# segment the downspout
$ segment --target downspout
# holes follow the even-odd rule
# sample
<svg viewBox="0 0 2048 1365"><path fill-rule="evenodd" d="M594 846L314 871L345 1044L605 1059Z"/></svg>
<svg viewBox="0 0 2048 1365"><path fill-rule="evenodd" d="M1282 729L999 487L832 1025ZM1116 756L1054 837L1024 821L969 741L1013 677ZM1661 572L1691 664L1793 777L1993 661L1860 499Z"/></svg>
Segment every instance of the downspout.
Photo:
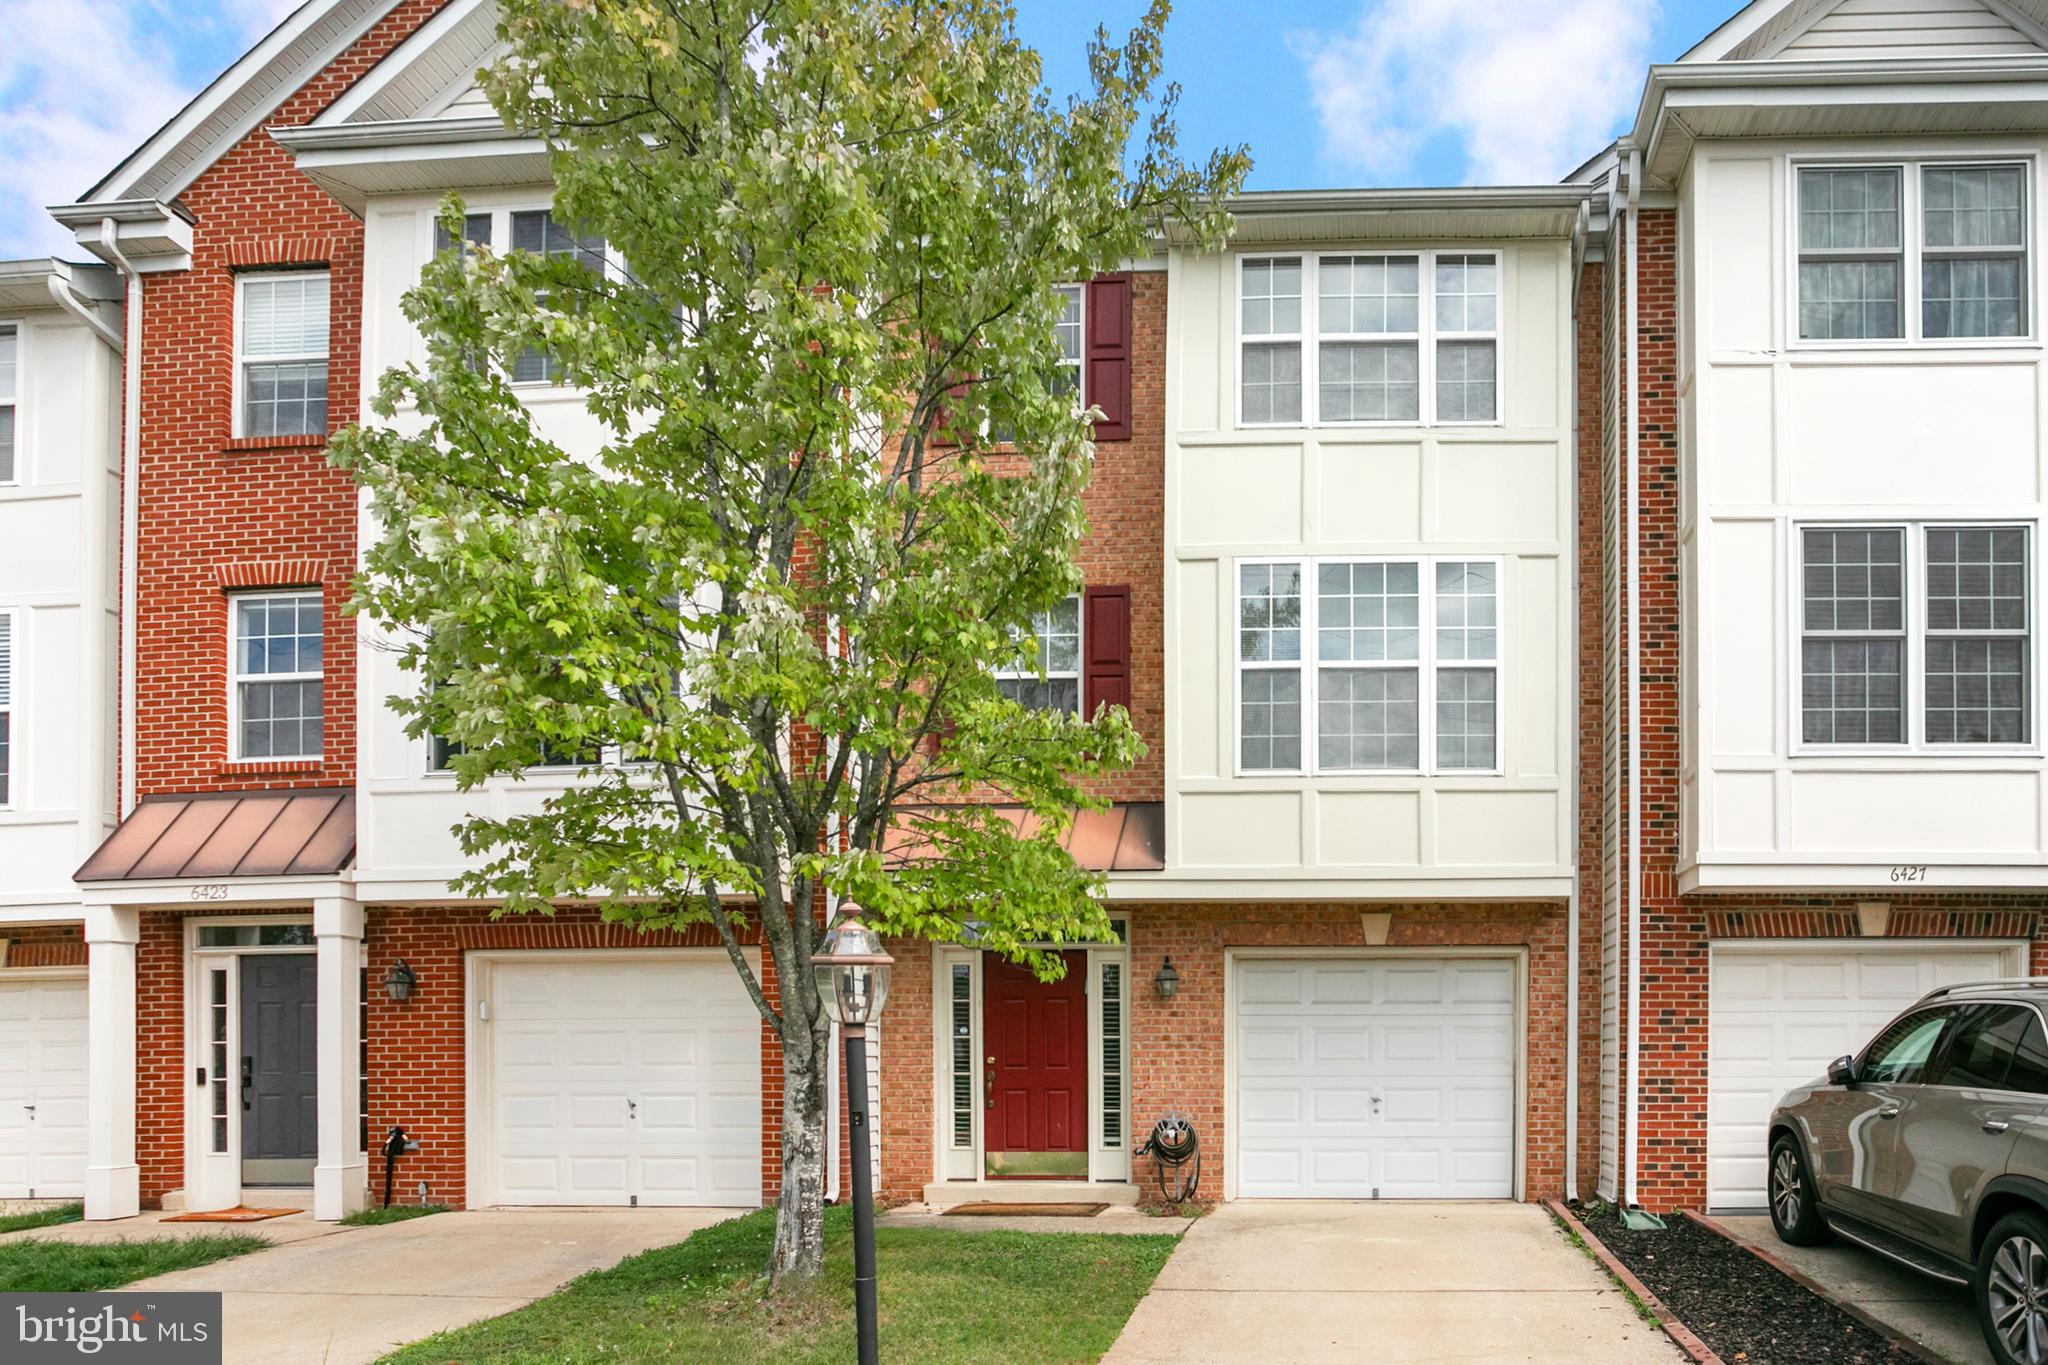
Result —
<svg viewBox="0 0 2048 1365"><path fill-rule="evenodd" d="M1641 1034L1640 967L1641 936L1640 731L1640 568L1638 284L1637 276L1641 149L1631 146L1628 151L1624 230L1626 285L1623 365L1627 384L1625 452L1622 471L1626 479L1627 597L1626 601L1628 778L1627 817L1628 992L1629 996L1624 1206L1638 1207L1638 1165Z"/></svg>
<svg viewBox="0 0 2048 1365"><path fill-rule="evenodd" d="M1573 1204L1580 1199L1577 1180L1579 1100L1580 984L1581 825L1579 762L1572 763L1574 778L1568 802L1573 871L1567 906L1567 983L1565 1129L1565 1198ZM1573 469L1570 524L1576 538L1580 533L1579 473L1581 422L1577 388L1577 358L1581 341L1577 308L1580 268L1570 272L1569 330L1574 381L1569 457ZM1569 656L1574 660L1572 702L1576 708L1582 683L1579 673L1580 604L1584 586L1575 581L1569 616ZM1590 221L1588 202L1581 200L1573 234L1574 249L1586 239Z"/></svg>
<svg viewBox="0 0 2048 1365"><path fill-rule="evenodd" d="M111 217L101 219L99 232L101 249L127 280L126 343L124 350L122 499L121 518L120 681L119 799L117 817L124 819L134 807L137 783L136 766L137 629L138 585L140 422L140 369L142 349L143 291L140 273L118 246L116 224Z"/></svg>
<svg viewBox="0 0 2048 1365"><path fill-rule="evenodd" d="M123 334L110 326L72 293L65 281L54 273L46 277L50 294L59 307L72 314L118 355L124 353L124 339Z"/></svg>

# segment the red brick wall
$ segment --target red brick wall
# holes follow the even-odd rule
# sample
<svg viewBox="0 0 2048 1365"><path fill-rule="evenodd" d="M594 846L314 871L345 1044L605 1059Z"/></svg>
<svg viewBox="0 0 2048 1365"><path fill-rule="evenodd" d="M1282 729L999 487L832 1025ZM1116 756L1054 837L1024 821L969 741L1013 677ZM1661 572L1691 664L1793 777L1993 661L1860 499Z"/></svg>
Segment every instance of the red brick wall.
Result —
<svg viewBox="0 0 2048 1365"><path fill-rule="evenodd" d="M5 968L22 968L84 966L87 962L87 952L80 924L10 926L0 937L8 940Z"/></svg>
<svg viewBox="0 0 2048 1365"><path fill-rule="evenodd" d="M1364 940L1360 905L1270 906L1206 905L1114 906L1127 919L1130 950L1127 1135L1133 1148L1165 1110L1176 1107L1191 1116L1202 1144L1202 1200L1221 1199L1230 1142L1224 1127L1225 949L1244 947L1359 947ZM1563 1190L1566 925L1563 906L1552 904L1394 907L1388 948L1424 950L1444 946L1519 946L1527 948L1526 1131L1522 1162L1528 1198L1556 1197ZM919 1198L934 1169L931 948L923 943L892 943L897 965L886 1019L882 1196L893 1201ZM1151 987L1152 976L1167 954L1181 976L1177 995L1163 1002ZM1149 1197L1157 1197L1151 1162L1136 1161L1132 1175Z"/></svg>
<svg viewBox="0 0 2048 1365"><path fill-rule="evenodd" d="M234 267L258 264L326 265L331 273L329 426L345 425L358 413L362 251L360 223L301 174L263 128L307 122L437 9L441 0L406 0L204 172L178 197L194 217L192 267L185 271L144 277L142 365L136 777L140 793L351 783L355 775L355 628L340 612L355 559L356 498L348 478L327 465L321 439L232 440ZM325 601L325 754L322 763L227 765L225 583L322 587Z"/></svg>
<svg viewBox="0 0 2048 1365"><path fill-rule="evenodd" d="M1578 545L1576 555L1578 748L1576 753L1578 814L1576 832L1580 895L1577 1181L1582 1196L1596 1190L1598 1169L1601 964L1603 881L1600 871L1604 814L1603 751L1603 682L1608 667L1602 623L1601 457L1603 446L1603 323L1605 314L1607 273L1602 262L1586 262L1580 272L1575 300Z"/></svg>

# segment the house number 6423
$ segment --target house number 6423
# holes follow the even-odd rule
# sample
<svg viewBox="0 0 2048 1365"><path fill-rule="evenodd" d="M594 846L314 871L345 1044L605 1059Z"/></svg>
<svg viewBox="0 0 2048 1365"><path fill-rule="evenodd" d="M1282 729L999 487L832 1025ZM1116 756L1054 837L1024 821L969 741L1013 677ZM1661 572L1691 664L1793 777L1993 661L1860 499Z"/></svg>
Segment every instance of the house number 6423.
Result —
<svg viewBox="0 0 2048 1365"><path fill-rule="evenodd" d="M1890 880L1895 883L1917 883L1926 881L1927 869L1926 865L1902 865L1891 868Z"/></svg>
<svg viewBox="0 0 2048 1365"><path fill-rule="evenodd" d="M193 901L224 901L228 899L229 889L226 884L202 884L191 887L190 896Z"/></svg>

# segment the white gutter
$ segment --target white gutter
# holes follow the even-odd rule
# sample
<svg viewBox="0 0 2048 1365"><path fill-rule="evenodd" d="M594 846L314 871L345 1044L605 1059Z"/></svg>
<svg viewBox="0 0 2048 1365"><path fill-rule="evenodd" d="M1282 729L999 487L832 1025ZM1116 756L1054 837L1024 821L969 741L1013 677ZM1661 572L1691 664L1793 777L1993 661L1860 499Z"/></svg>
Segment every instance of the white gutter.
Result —
<svg viewBox="0 0 2048 1365"><path fill-rule="evenodd" d="M1580 764L1575 760L1572 766L1575 776L1568 801L1574 872L1567 904L1567 1030L1565 1112L1565 1197L1569 1203L1579 1200L1577 1170L1579 1150L1578 1129L1579 1112L1580 966L1581 938L1580 921L1582 868L1578 856L1581 841ZM1579 470L1581 430L1580 404L1574 400L1570 426L1572 527L1580 527ZM1572 699L1576 708L1582 682L1579 671L1583 664L1576 649L1580 628L1580 607L1584 584L1576 584L1571 600L1569 638L1573 642ZM1576 305L1582 266L1568 272L1571 359L1574 373L1581 343ZM1582 199L1574 232L1574 252L1583 242L1590 225L1590 209Z"/></svg>
<svg viewBox="0 0 2048 1365"><path fill-rule="evenodd" d="M1628 909L1628 982L1627 1075L1624 1206L1637 1207L1641 1032L1640 971L1641 923L1640 746L1640 557L1638 307L1638 216L1642 160L1641 149L1631 145L1627 152L1627 184L1623 223L1626 279L1623 365L1627 383L1626 434L1622 473L1626 480L1626 552L1628 588L1626 607L1628 776L1626 897Z"/></svg>
<svg viewBox="0 0 2048 1365"><path fill-rule="evenodd" d="M118 355L125 349L123 334L110 326L72 292L67 281L54 272L47 276L48 291L58 306L71 314L90 329Z"/></svg>
<svg viewBox="0 0 2048 1365"><path fill-rule="evenodd" d="M142 348L143 292L141 275L119 247L115 219L107 216L100 223L100 249L122 274L128 284L125 317L127 336L124 351L121 539L119 800L116 818L124 819L134 809L136 789L136 705L138 553L139 534L140 368Z"/></svg>

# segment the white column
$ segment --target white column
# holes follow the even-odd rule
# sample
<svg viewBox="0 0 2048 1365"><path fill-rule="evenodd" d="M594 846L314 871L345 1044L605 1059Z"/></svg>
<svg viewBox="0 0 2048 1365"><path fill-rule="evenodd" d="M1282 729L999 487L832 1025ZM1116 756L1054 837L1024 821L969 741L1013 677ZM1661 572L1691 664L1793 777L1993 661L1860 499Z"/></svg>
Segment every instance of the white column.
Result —
<svg viewBox="0 0 2048 1365"><path fill-rule="evenodd" d="M359 979L365 916L359 903L351 897L322 897L314 902L314 928L317 945L316 1099L317 1159L314 1175L314 1218L332 1222L366 1206L366 1170L360 1140L360 1056Z"/></svg>
<svg viewBox="0 0 2048 1365"><path fill-rule="evenodd" d="M134 1217L139 1211L139 1170L136 1160L136 1090L137 1076L136 997L140 910L135 908L87 904L83 909L88 958L87 1156L84 1217L97 1221Z"/></svg>

